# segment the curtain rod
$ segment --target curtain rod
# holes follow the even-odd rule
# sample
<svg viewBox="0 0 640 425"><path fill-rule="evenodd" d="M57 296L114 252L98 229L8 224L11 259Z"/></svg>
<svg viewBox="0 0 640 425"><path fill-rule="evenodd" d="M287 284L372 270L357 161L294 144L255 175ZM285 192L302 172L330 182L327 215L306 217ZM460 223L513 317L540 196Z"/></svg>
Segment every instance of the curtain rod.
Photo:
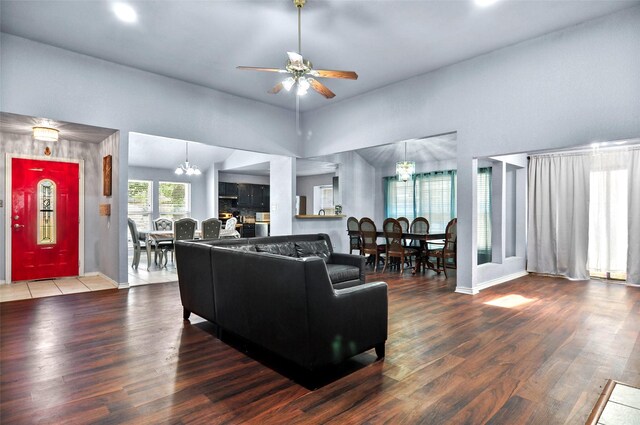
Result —
<svg viewBox="0 0 640 425"><path fill-rule="evenodd" d="M536 154L531 154L526 157L529 159L532 157L555 156L562 156L585 155L591 155L601 153L616 151L625 151L638 150L640 149L640 145L631 145L627 146L613 146L592 148L588 148L570 151L549 152Z"/></svg>

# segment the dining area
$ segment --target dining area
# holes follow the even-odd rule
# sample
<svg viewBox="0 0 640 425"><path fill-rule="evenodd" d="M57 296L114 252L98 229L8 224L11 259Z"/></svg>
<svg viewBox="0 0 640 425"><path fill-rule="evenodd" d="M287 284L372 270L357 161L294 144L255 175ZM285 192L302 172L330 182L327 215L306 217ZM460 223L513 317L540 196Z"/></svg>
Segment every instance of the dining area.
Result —
<svg viewBox="0 0 640 425"><path fill-rule="evenodd" d="M195 218L185 217L175 220L169 218L161 217L152 221L152 230L138 230L136 222L132 218L128 218L128 225L133 248L133 254L131 260L131 268L137 270L139 266L142 252L146 252L147 262L147 271L151 269L152 263L159 269L167 269L170 258L172 266L175 266L174 250L176 241L183 240L192 240L196 239L207 240L225 238L240 238L240 234L237 229L237 220L234 216L224 222L217 218L208 218L200 222Z"/></svg>
<svg viewBox="0 0 640 425"><path fill-rule="evenodd" d="M374 271L378 271L378 267L382 263L382 272L397 269L402 275L405 271L405 265L414 274L431 270L438 274L443 273L447 279L447 269L456 269L457 255L457 218L450 219L446 225L444 232L430 232L430 221L425 217L417 217L410 221L407 217L386 218L379 228L370 217L347 217L347 231L349 239L349 253L357 253L367 257L367 264L372 264Z"/></svg>

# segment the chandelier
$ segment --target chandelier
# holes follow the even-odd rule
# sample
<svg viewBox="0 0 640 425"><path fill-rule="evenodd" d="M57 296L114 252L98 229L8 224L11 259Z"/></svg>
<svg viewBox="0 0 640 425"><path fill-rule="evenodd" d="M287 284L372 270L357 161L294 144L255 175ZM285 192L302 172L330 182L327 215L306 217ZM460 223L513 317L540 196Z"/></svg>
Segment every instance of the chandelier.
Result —
<svg viewBox="0 0 640 425"><path fill-rule="evenodd" d="M201 172L197 166L189 163L188 156L188 142L186 142L185 146L186 152L186 158L184 163L179 164L175 170L175 174L180 175L186 174L187 176L196 175L196 176L201 174Z"/></svg>
<svg viewBox="0 0 640 425"><path fill-rule="evenodd" d="M406 156L406 143L405 141L404 152L404 160L396 162L396 173L398 177L398 180L405 182L411 178L415 172L415 161L407 161Z"/></svg>
<svg viewBox="0 0 640 425"><path fill-rule="evenodd" d="M59 138L59 130L49 127L40 126L32 127L33 135L33 139L37 140L49 142L57 142Z"/></svg>

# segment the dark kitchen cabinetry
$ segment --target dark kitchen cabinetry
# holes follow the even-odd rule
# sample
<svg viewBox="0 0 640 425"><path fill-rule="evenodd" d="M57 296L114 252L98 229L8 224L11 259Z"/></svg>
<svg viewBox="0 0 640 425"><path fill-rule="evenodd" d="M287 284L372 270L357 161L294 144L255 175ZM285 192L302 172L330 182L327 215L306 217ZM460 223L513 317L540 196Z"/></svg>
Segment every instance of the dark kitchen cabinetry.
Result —
<svg viewBox="0 0 640 425"><path fill-rule="evenodd" d="M254 237L256 236L256 228L254 223L244 223L242 226L242 236L243 238Z"/></svg>
<svg viewBox="0 0 640 425"><path fill-rule="evenodd" d="M223 182L219 182L219 189L218 187L219 192L218 196L220 197L229 198L237 198L238 196L238 184L234 183Z"/></svg>
<svg viewBox="0 0 640 425"><path fill-rule="evenodd" d="M241 184L237 184L238 192L238 207L254 207L263 210L269 207L270 195L269 186L265 185Z"/></svg>

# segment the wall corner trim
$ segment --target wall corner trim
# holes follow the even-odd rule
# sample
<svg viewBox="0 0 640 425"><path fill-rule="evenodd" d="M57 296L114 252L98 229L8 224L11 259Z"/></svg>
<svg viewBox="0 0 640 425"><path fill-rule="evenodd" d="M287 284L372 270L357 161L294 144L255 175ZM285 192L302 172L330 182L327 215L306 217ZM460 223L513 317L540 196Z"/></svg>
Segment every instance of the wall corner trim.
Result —
<svg viewBox="0 0 640 425"><path fill-rule="evenodd" d="M457 286L455 292L458 293L468 295L475 295L479 293L479 290L472 288L461 287Z"/></svg>

